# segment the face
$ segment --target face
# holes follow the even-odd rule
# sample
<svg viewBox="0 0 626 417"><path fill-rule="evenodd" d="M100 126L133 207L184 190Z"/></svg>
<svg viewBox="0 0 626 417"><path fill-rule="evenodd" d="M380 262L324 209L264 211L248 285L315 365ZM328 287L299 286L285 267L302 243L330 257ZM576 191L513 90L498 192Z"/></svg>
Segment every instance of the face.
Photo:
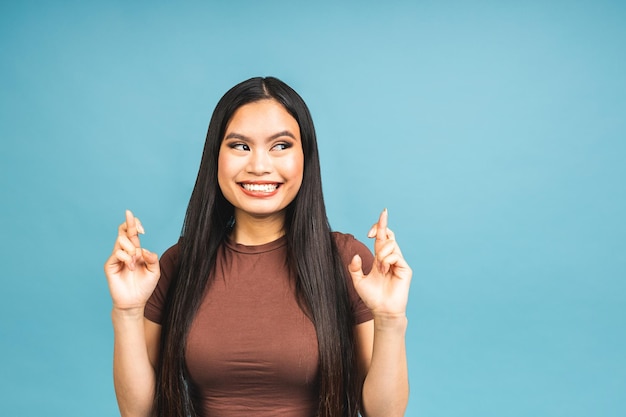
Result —
<svg viewBox="0 0 626 417"><path fill-rule="evenodd" d="M235 218L239 221L242 216L261 218L284 216L284 209L293 201L299 190L303 179L304 158L299 126L295 120L278 101L268 99L247 104L236 110L226 127L218 158L218 182L223 195L235 207Z"/></svg>

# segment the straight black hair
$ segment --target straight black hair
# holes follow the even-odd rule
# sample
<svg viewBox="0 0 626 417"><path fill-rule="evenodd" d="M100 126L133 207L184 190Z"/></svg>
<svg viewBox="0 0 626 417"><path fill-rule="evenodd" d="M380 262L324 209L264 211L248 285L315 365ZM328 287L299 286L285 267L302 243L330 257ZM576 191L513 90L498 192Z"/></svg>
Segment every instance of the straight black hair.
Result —
<svg viewBox="0 0 626 417"><path fill-rule="evenodd" d="M231 88L218 102L210 121L198 174L187 210L180 240L180 265L178 278L170 284L164 314L155 396L155 416L160 417L193 417L197 415L189 392L192 388L187 376L184 355L187 335L206 289L211 286L217 251L232 227L233 207L222 194L217 181L218 157L227 124L236 110L246 104L262 100L275 100L287 110L299 124L304 156L303 181L297 195L287 208L284 228L287 236L288 263L296 275L296 292L302 308L315 325L319 349L320 389L318 412L319 417L357 417L360 398L360 384L357 375L352 317L346 284L346 268L342 263L333 239L327 217L323 198L317 140L311 115L303 99L288 85L274 77L257 77L245 81Z"/></svg>

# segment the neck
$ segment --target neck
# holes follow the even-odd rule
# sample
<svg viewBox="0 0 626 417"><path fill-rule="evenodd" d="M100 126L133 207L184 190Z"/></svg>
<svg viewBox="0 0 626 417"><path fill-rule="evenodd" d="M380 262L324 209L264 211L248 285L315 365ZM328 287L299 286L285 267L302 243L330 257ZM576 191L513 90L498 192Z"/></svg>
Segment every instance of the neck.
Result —
<svg viewBox="0 0 626 417"><path fill-rule="evenodd" d="M231 238L237 243L250 246L259 245L271 242L281 237L285 234L284 226L285 216L284 212L270 216L264 217L254 217L244 214L235 212L235 223Z"/></svg>

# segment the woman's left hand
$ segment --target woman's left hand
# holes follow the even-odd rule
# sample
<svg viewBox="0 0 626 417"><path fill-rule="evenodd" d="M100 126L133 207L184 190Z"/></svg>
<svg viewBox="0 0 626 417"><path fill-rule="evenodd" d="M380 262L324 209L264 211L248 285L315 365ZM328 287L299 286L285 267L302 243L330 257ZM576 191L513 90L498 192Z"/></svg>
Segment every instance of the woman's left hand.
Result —
<svg viewBox="0 0 626 417"><path fill-rule="evenodd" d="M365 304L372 312L374 317L387 318L396 318L405 317L412 271L403 257L393 232L387 228L388 218L388 213L386 209L381 214L378 221L369 231L368 237L375 238L374 249L374 263L369 274L365 276L362 270L362 261L358 254L354 256L349 266L355 289Z"/></svg>

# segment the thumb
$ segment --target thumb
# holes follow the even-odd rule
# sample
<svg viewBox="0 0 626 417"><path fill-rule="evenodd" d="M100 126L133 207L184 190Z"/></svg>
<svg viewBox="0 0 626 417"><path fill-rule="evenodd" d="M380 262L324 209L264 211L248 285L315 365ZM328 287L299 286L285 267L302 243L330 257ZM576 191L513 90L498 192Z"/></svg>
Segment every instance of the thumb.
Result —
<svg viewBox="0 0 626 417"><path fill-rule="evenodd" d="M348 266L348 269L352 278L353 282L355 286L364 278L362 268L362 260L358 254L353 257L351 262Z"/></svg>
<svg viewBox="0 0 626 417"><path fill-rule="evenodd" d="M158 255L149 251L145 248L141 248L142 255L144 260L146 264L146 267L149 271L154 272L158 271L159 269Z"/></svg>

